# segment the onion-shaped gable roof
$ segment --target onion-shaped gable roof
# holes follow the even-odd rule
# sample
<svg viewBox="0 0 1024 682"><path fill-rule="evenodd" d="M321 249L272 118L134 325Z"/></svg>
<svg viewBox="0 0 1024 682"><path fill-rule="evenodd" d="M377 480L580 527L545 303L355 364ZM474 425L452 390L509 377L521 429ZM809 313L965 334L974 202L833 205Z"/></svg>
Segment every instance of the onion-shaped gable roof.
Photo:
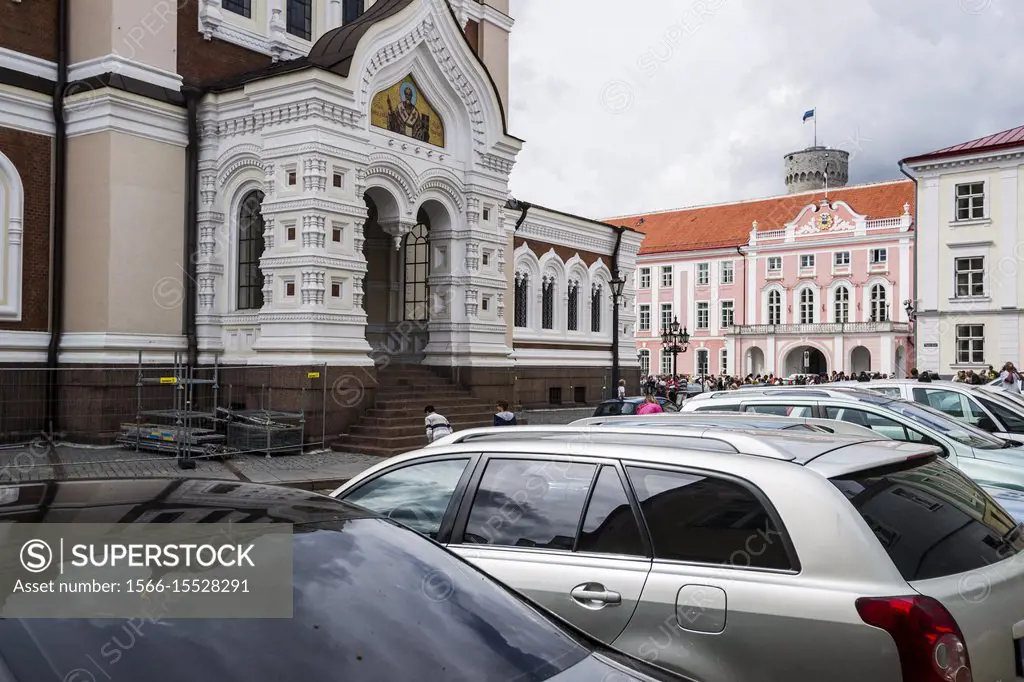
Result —
<svg viewBox="0 0 1024 682"><path fill-rule="evenodd" d="M360 40L374 24L400 12L412 4L415 0L379 0L357 19L327 32L313 46L307 58L310 63L344 77L348 76L354 54Z"/></svg>

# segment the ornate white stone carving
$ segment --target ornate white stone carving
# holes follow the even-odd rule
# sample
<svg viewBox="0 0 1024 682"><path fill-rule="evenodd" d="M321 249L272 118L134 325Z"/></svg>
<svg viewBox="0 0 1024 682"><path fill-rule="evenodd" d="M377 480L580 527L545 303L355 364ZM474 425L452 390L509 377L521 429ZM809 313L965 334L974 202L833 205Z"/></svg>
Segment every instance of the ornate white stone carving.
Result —
<svg viewBox="0 0 1024 682"><path fill-rule="evenodd" d="M302 305L323 305L325 293L326 272L318 270L307 270L302 273L302 280L300 292L301 298Z"/></svg>
<svg viewBox="0 0 1024 682"><path fill-rule="evenodd" d="M303 216L301 242L303 248L316 249L323 249L326 242L326 216L318 214L308 214Z"/></svg>

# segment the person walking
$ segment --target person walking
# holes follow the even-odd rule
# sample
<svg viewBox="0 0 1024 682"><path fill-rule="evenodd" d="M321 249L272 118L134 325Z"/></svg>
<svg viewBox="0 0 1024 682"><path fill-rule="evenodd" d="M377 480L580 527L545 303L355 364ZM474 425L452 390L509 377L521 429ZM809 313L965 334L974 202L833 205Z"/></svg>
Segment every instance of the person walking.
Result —
<svg viewBox="0 0 1024 682"><path fill-rule="evenodd" d="M498 401L496 404L497 409L494 417L493 426L514 426L517 424L515 414L509 410L509 404L505 401Z"/></svg>
<svg viewBox="0 0 1024 682"><path fill-rule="evenodd" d="M1012 362L1007 362L1004 366L1002 371L998 377L1001 381L1000 385L1004 390L1017 393L1021 393L1022 382L1022 378Z"/></svg>
<svg viewBox="0 0 1024 682"><path fill-rule="evenodd" d="M648 393L645 397L644 402L636 408L635 414L640 415L644 415L658 413L662 413L664 410L654 396Z"/></svg>
<svg viewBox="0 0 1024 682"><path fill-rule="evenodd" d="M428 405L425 409L425 422L427 441L431 443L454 432L447 419L443 416L437 413L433 405Z"/></svg>
<svg viewBox="0 0 1024 682"><path fill-rule="evenodd" d="M626 393L626 383L625 379L620 379L619 383L617 387L617 400L624 400Z"/></svg>

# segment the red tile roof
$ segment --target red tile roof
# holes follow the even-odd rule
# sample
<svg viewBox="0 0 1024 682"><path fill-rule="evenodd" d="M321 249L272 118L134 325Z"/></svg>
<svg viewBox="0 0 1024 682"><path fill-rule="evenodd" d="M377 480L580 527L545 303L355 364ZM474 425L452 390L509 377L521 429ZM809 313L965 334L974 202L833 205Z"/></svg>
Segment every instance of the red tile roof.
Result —
<svg viewBox="0 0 1024 682"><path fill-rule="evenodd" d="M818 203L825 195L823 190L740 202L687 208L673 211L633 215L608 219L607 223L632 227L644 233L645 237L640 251L640 255L735 247L747 244L753 222L758 221L758 231L781 229L796 217L806 205ZM909 179L854 186L829 191L829 200L844 201L858 214L866 215L869 219L898 217L903 214L905 204L909 204L913 213L915 202L915 186Z"/></svg>
<svg viewBox="0 0 1024 682"><path fill-rule="evenodd" d="M1018 127L935 151L905 159L904 162L927 160L980 151L988 151L1016 146L1024 146L1024 125Z"/></svg>

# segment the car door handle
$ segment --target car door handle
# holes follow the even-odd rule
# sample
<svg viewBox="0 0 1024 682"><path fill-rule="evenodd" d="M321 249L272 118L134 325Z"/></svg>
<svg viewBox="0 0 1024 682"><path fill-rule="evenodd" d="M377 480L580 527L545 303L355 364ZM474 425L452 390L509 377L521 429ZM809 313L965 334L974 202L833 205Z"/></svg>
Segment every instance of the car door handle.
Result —
<svg viewBox="0 0 1024 682"><path fill-rule="evenodd" d="M570 594L576 600L582 602L598 602L606 604L620 604L622 600L620 593L603 589L599 589L604 586L586 585L582 585L573 589Z"/></svg>

